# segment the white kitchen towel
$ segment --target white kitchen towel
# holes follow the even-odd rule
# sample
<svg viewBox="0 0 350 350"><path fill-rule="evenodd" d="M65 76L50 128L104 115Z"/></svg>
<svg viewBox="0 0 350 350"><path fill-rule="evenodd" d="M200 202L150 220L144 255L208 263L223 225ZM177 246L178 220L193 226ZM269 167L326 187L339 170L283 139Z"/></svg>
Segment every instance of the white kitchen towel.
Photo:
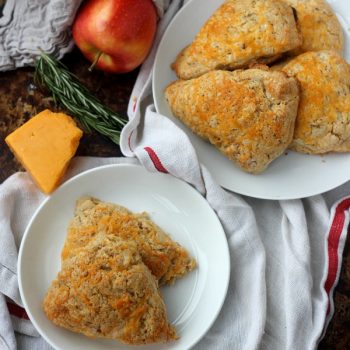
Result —
<svg viewBox="0 0 350 350"><path fill-rule="evenodd" d="M173 0L159 25L155 47L142 67L129 104L130 121L122 133L122 149L125 155L137 158L148 170L169 173L190 183L201 193L216 212L224 227L230 248L231 264L231 277L227 297L222 310L212 328L194 348L198 349L247 350L307 350L316 348L323 331L333 312L332 293L339 276L343 250L349 221L350 193L350 182L326 194L301 200L283 201L268 201L239 196L224 190L216 184L211 175L198 161L196 153L186 135L168 119L156 113L152 105L146 108L146 113L141 113L141 107L150 97L150 79L156 45L170 19L181 5L181 1ZM44 197L31 181L27 174L19 173L12 176L0 186L0 306L6 302L8 307L0 307L0 348L15 350L16 342L19 349L46 349L47 346L35 331L20 305L16 276L17 251L25 226L35 209ZM104 159L100 158L75 158L67 174L67 178L85 169L112 162L136 162L135 158Z"/></svg>
<svg viewBox="0 0 350 350"><path fill-rule="evenodd" d="M158 27L158 33L153 49L142 67L131 96L128 109L129 121L121 135L121 149L126 156L136 156L147 169L169 173L190 183L205 197L216 212L224 226L229 242L231 254L231 281L227 299L219 318L211 330L198 345L197 349L264 349L268 350L289 349L315 349L333 312L332 292L339 276L342 254L348 226L350 201L347 197L332 206L331 215L324 199L328 197L316 196L302 200L282 201L266 201L248 198L244 201L241 196L226 192L216 185L208 171L199 164L195 151L185 133L168 119L156 113L153 105L147 106L145 114L142 108L150 99L152 68L158 44L167 25L181 3L174 0ZM350 183L337 190L337 194L349 195ZM335 202L334 191L329 194L331 204Z"/></svg>
<svg viewBox="0 0 350 350"><path fill-rule="evenodd" d="M332 291L338 279L349 220L350 197L339 200L344 194L350 194L350 182L322 196L316 196L302 200L284 201L272 201L258 200L229 193L218 186L207 171L197 163L198 171L192 168L182 171L183 178L191 178L195 187L203 189L203 194L221 220L227 236L231 255L231 275L226 301L218 318L210 330L194 349L276 350L315 349L325 326L333 313ZM34 211L45 197L34 184L27 173L16 173L0 186L0 349L50 349L34 329L21 305L18 289L16 264L19 245L25 228ZM99 158L81 157L74 159L66 175L66 179L80 172L100 165L116 163L137 163L136 158ZM183 162L170 153L162 162L162 147L149 143L153 151L144 151L148 158L151 153L151 161L144 161L149 171L165 171L168 164L178 163L181 171ZM190 154L192 161L196 164L196 159ZM187 140L179 138L180 143Z"/></svg>

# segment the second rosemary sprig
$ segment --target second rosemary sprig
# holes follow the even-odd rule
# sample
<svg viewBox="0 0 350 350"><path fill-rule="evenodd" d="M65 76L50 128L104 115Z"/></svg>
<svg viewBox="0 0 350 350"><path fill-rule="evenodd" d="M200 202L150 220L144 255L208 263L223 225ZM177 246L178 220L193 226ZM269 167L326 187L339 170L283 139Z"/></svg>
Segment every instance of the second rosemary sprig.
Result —
<svg viewBox="0 0 350 350"><path fill-rule="evenodd" d="M111 139L114 143L119 144L120 138L120 132L127 121L121 116L103 104L90 92L81 84L75 75L70 72L64 64L47 54L42 53L41 58L37 61L35 78L38 83L46 87L51 93L56 103L59 103L67 109L74 117L78 119L84 128L88 131L95 130L101 134Z"/></svg>

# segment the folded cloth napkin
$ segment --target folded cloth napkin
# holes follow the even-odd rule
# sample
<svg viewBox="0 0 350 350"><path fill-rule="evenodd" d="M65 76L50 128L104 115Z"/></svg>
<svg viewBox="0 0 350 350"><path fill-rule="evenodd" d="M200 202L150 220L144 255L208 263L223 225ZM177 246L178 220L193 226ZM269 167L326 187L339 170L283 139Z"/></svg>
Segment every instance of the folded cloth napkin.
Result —
<svg viewBox="0 0 350 350"><path fill-rule="evenodd" d="M0 20L0 70L4 71L35 64L36 59L40 54L40 50L44 51L60 58L74 47L71 39L70 28L73 22L75 14L82 0L69 1L65 0L6 0Z"/></svg>
<svg viewBox="0 0 350 350"><path fill-rule="evenodd" d="M130 100L128 111L130 121L122 132L121 149L125 155L132 158L75 158L66 174L68 178L86 169L104 164L124 162L139 162L150 171L167 173L187 181L199 191L216 212L224 228L230 249L231 269L230 283L225 303L215 323L194 349L251 350L307 350L315 349L333 313L332 292L338 280L349 220L350 194L350 182L328 193L300 200L280 201L268 201L245 197L226 191L216 184L211 175L198 161L195 151L186 135L168 119L156 113L152 105L148 106L143 114L142 108L150 98L151 73L156 47L163 32L172 17L180 7L182 2L173 0L159 24L154 48L141 69ZM0 349L28 349L45 349L49 347L38 335L21 306L16 276L17 253L24 229L31 215L44 198L26 173L17 173L5 181L0 188Z"/></svg>

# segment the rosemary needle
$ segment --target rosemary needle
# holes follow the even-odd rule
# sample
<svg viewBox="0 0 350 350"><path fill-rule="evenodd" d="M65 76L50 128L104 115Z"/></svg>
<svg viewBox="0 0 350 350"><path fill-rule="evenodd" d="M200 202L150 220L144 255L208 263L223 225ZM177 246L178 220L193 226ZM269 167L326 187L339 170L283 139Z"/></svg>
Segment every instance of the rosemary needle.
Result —
<svg viewBox="0 0 350 350"><path fill-rule="evenodd" d="M55 102L64 106L74 117L78 119L84 128L88 131L95 130L101 134L111 139L114 143L119 144L120 138L120 131L126 123L125 119L109 108L104 105L80 83L77 77L70 72L65 65L48 54L42 53L36 65L35 78L38 83L46 87L51 93Z"/></svg>

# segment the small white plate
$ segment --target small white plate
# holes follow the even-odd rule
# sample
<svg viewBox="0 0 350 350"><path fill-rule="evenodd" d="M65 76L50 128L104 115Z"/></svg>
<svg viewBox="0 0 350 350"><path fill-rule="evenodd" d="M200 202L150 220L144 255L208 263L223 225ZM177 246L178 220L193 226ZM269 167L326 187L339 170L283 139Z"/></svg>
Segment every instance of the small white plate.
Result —
<svg viewBox="0 0 350 350"><path fill-rule="evenodd" d="M213 0L209 1L197 0L191 0L179 12L168 27L160 43L155 60L153 75L153 93L156 110L160 113L168 117L188 135L196 151L200 161L208 168L218 183L224 187L235 192L253 197L267 199L290 199L301 198L325 192L342 184L350 179L350 154L330 154L322 156L307 155L289 151L274 161L265 172L259 175L251 175L241 170L211 145L195 135L183 124L173 116L164 96L164 90L169 83L177 79L175 73L171 70L170 66L180 51L191 42L201 27L214 11L222 4L224 0ZM350 62L350 2L346 0L334 0L329 2L338 16L344 31L345 41L345 58Z"/></svg>
<svg viewBox="0 0 350 350"><path fill-rule="evenodd" d="M189 349L202 338L217 317L225 298L229 282L230 262L227 241L222 227L216 215L202 196L189 185L169 175L148 172L142 167L135 165L108 165L84 172L66 182L39 207L27 228L19 251L18 272L20 291L24 305L32 322L47 342L57 349L68 350L136 349L161 350L182 350ZM155 222L175 240L188 249L190 253L198 262L198 268L171 286L160 289L167 307L169 320L176 328L180 337L178 341L160 345L136 346L128 346L113 340L91 339L55 326L47 319L42 309L42 302L51 282L56 276L60 268L60 254L66 235L67 225L73 214L76 199L84 195L91 195L103 200L120 204L135 212L147 211Z"/></svg>

